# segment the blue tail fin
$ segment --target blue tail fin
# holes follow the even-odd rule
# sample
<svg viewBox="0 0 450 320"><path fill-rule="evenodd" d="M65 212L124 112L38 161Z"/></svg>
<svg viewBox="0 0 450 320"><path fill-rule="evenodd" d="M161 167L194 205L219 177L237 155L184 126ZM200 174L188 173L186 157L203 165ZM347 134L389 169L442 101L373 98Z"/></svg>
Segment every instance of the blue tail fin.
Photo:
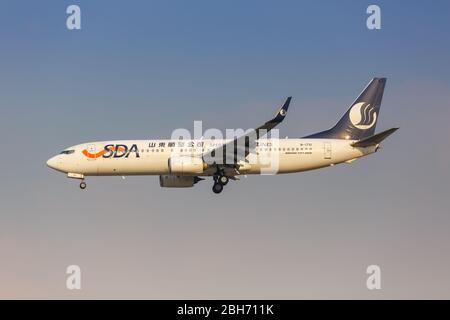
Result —
<svg viewBox="0 0 450 320"><path fill-rule="evenodd" d="M374 133L379 114L382 98L386 82L386 78L374 78L371 81L359 96L352 104L348 110L333 128L305 137L306 138L318 138L339 139L360 140L372 136Z"/></svg>

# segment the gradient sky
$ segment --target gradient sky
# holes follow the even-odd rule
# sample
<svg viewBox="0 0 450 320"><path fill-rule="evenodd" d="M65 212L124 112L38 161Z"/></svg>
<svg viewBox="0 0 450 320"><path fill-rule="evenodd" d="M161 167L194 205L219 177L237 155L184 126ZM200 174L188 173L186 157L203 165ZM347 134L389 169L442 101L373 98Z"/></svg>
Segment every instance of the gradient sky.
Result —
<svg viewBox="0 0 450 320"><path fill-rule="evenodd" d="M152 1L1 1L0 6L0 133L2 144L0 198L0 298L345 298L450 298L450 201L449 197L450 117L450 3L446 1ZM89 177L87 191L80 191L78 183L46 167L46 160L68 146L94 140L166 138L177 128L193 128L193 120L203 120L205 128L250 128L267 121L286 96L294 96L288 117L279 130L282 136L297 137L328 128L335 123L372 76L384 76L388 78L377 131L396 126L402 128L385 142L378 153L348 165L304 173L276 176L251 176L238 182L231 182L220 196L213 194L208 180L191 189L169 190L160 188L157 177ZM370 32L366 27L366 6L375 3L382 7L382 30ZM74 263L82 268L82 291L67 291L65 268ZM382 291L366 290L366 266L377 263L382 269ZM66 30L66 6L78 3L82 11L82 31Z"/></svg>

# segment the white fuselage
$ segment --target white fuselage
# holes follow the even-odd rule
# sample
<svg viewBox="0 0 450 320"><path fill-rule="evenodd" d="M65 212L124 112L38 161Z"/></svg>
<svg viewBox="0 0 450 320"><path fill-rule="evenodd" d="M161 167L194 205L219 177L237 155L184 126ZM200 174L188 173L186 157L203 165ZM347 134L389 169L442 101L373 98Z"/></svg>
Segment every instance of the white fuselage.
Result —
<svg viewBox="0 0 450 320"><path fill-rule="evenodd" d="M51 168L70 174L86 176L140 175L170 175L169 158L176 156L199 157L206 152L215 148L227 141L207 140L138 140L106 141L81 144L68 148L62 153L51 158L47 163ZM350 145L355 141L350 140L332 139L260 139L255 150L248 155L247 160L240 163L238 174L283 173L298 172L320 168L344 162L348 162L376 151L377 146L365 148L355 148ZM205 171L191 175L199 176L213 176L216 168L205 166Z"/></svg>

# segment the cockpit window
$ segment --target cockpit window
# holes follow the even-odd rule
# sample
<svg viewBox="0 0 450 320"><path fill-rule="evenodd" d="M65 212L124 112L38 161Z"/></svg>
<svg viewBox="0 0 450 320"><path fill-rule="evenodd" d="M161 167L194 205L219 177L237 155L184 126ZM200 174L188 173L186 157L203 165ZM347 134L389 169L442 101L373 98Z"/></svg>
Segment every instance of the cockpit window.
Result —
<svg viewBox="0 0 450 320"><path fill-rule="evenodd" d="M75 152L75 150L65 150L60 153L61 154L71 154Z"/></svg>

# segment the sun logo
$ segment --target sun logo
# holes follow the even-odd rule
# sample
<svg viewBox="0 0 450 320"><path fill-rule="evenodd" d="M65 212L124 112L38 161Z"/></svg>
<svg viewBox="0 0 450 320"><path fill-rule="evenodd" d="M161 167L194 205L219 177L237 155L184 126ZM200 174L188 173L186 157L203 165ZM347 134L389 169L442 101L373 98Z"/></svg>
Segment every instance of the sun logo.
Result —
<svg viewBox="0 0 450 320"><path fill-rule="evenodd" d="M360 102L355 104L350 110L349 117L351 122L357 129L364 130L370 129L376 122L377 118L377 114L375 110L375 107L368 103L364 102Z"/></svg>

